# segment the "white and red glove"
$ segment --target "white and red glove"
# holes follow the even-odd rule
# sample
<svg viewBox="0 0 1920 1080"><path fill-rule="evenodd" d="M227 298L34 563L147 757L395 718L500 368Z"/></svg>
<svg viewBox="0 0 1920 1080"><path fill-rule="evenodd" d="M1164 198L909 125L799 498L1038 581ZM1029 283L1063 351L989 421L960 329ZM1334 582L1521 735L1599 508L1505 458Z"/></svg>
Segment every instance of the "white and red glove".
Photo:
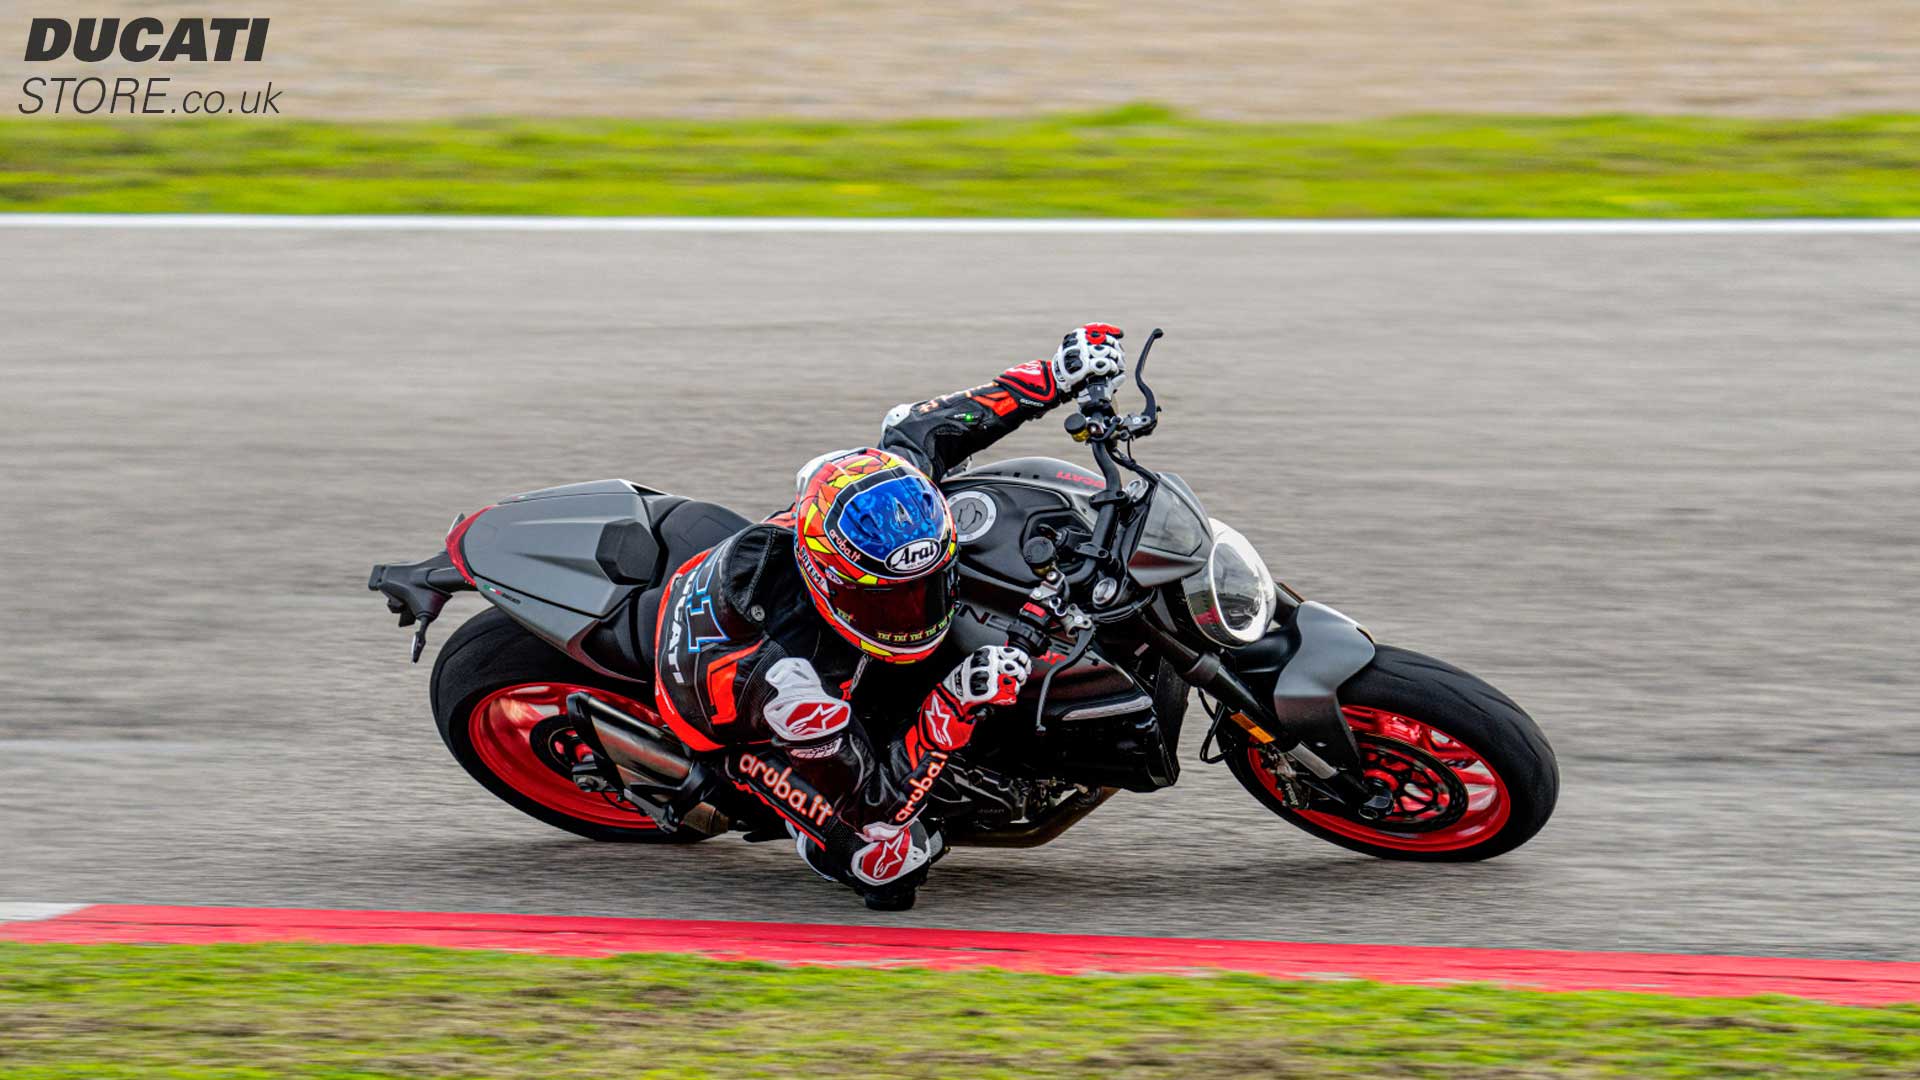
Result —
<svg viewBox="0 0 1920 1080"><path fill-rule="evenodd" d="M1124 335L1118 327L1102 323L1089 323L1068 333L1051 361L1052 375L1062 397L1069 395L1089 378L1107 378L1117 380L1124 376L1125 356L1119 341Z"/></svg>
<svg viewBox="0 0 1920 1080"><path fill-rule="evenodd" d="M1031 671L1032 659L1024 650L1011 646L983 646L957 665L941 684L963 714L975 712L981 705L1011 705L1018 697Z"/></svg>
<svg viewBox="0 0 1920 1080"><path fill-rule="evenodd" d="M927 748L950 752L963 747L970 739L975 725L987 705L1010 705L1017 699L1031 671L1032 660L1026 651L1012 646L983 646L959 663L946 678L929 693L919 712L918 729L907 737L907 754L916 767Z"/></svg>

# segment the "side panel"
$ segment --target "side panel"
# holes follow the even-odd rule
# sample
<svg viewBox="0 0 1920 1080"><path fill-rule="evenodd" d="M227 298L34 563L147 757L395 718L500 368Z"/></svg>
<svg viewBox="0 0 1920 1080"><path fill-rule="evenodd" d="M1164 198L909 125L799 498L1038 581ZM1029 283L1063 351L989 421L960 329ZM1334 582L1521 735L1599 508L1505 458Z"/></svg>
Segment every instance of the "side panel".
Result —
<svg viewBox="0 0 1920 1080"><path fill-rule="evenodd" d="M479 577L479 594L544 640L594 669L623 678L630 678L634 676L611 670L592 659L583 648L583 642L592 631L602 623L601 616L587 615L495 584Z"/></svg>
<svg viewBox="0 0 1920 1080"><path fill-rule="evenodd" d="M1054 677L1046 705L1044 734L1035 731L1033 719L1048 661L1040 660L1012 712L981 727L964 753L967 759L1017 776L1052 778L1092 786L1150 792L1173 784L1180 774L1175 751L1183 698L1172 716L1159 714L1153 690L1123 669L1107 662L1097 650ZM955 619L951 640L959 651L1004 642L1004 636L963 615Z"/></svg>
<svg viewBox="0 0 1920 1080"><path fill-rule="evenodd" d="M1167 720L1156 713L1152 694L1129 674L1092 654L1056 677L1047 701L1045 734L1034 738L1025 754L1032 767L1045 774L1080 783L1145 792L1170 786L1178 780L1179 769ZM1031 680L1022 701L1030 708L1037 703L1038 678Z"/></svg>

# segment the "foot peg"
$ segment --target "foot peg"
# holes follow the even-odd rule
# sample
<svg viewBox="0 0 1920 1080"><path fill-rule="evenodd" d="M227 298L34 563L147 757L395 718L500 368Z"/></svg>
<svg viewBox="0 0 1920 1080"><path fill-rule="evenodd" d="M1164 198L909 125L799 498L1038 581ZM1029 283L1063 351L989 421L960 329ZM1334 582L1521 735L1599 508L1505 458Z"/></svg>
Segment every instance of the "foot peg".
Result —
<svg viewBox="0 0 1920 1080"><path fill-rule="evenodd" d="M698 762L692 762L687 777L675 784L644 782L628 782L623 795L649 816L663 833L673 833L682 826L688 814L705 803L714 789L711 772Z"/></svg>

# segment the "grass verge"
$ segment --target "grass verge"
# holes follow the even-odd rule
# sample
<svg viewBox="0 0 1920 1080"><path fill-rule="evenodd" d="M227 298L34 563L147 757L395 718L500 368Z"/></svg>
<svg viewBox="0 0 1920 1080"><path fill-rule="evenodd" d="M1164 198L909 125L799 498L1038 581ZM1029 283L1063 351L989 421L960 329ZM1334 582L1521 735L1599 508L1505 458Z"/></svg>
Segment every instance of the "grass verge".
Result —
<svg viewBox="0 0 1920 1080"><path fill-rule="evenodd" d="M1250 977L1060 977L1003 973L798 969L643 955L594 960L414 948L311 946L0 946L0 1072L12 1080L90 1080L158 1076L187 1080L602 1077L1182 1077L1761 1077L1911 1076L1920 1056L1920 1008L1869 1009L1819 1005L1790 999L1702 1000L1613 993L1546 994L1477 988L1409 989L1354 982L1294 983Z"/></svg>
<svg viewBox="0 0 1920 1080"><path fill-rule="evenodd" d="M1254 217L1756 217L1920 215L1920 115L1771 120L1613 116L1559 117L1434 116L1347 123L1259 124L1207 121L1142 104L1109 112L1032 118L841 123L788 121L747 122L500 120L447 123L331 123L267 120L95 122L18 117L0 122L0 211L708 215Z"/></svg>

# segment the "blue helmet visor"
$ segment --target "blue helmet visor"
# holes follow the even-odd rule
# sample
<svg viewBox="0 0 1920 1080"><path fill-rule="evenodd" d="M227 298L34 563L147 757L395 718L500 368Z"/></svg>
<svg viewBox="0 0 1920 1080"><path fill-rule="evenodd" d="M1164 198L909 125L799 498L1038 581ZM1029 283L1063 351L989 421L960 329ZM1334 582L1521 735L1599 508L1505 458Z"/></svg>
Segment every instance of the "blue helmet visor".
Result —
<svg viewBox="0 0 1920 1080"><path fill-rule="evenodd" d="M902 476L853 493L837 506L839 532L862 554L887 568L887 575L898 578L910 578L933 569L943 561L947 546L948 513L942 497L927 479L918 475Z"/></svg>

